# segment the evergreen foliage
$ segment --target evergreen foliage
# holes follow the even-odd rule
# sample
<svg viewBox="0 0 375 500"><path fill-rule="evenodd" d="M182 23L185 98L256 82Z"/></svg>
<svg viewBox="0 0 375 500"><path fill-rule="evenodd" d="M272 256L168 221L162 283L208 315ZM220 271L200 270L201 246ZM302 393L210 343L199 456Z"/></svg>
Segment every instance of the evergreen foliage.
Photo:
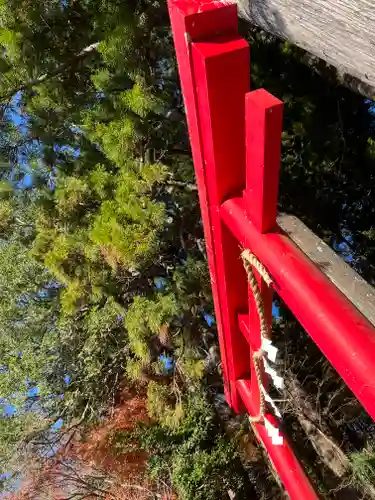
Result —
<svg viewBox="0 0 375 500"><path fill-rule="evenodd" d="M143 447L155 453L150 463L151 474L169 477L181 499L221 499L229 488L245 499L247 490L246 475L241 468L235 442L227 441L207 400L209 382L221 390L220 373L210 367L209 349L217 345L209 277L206 262L201 221L181 97L166 7L162 1L76 0L56 1L0 0L0 354L0 402L4 415L0 416L0 473L18 471L21 450L35 450L34 443L52 438L51 426L62 418L65 426L94 423L112 406L124 377L141 384L147 371L148 409L156 424L139 435ZM302 52L257 30L245 33L251 39L253 88L264 86L285 102L280 208L295 213L345 257L367 280L374 281L375 232L374 227L375 194L372 188L375 166L373 104L332 83L331 75L322 78L301 62ZM151 343L167 330L169 338L154 356ZM172 370L167 370L159 354L172 357Z"/></svg>
<svg viewBox="0 0 375 500"><path fill-rule="evenodd" d="M159 415L160 421L152 426L141 425L134 431L130 433L119 432L113 437L119 450L135 441L150 454L149 463L149 470L151 477L168 481L171 476L172 486L181 500L206 500L227 499L229 490L235 491L239 498L245 498L252 491L249 482L244 473L237 449L236 439L229 440L222 431L218 431L215 412L203 395L201 390L188 393L186 397L184 414L179 421L178 425L171 425L168 416Z"/></svg>
<svg viewBox="0 0 375 500"><path fill-rule="evenodd" d="M366 488L375 484L375 457L374 450L370 448L362 450L364 451L352 453L350 457L353 471L353 479L355 484L360 488Z"/></svg>

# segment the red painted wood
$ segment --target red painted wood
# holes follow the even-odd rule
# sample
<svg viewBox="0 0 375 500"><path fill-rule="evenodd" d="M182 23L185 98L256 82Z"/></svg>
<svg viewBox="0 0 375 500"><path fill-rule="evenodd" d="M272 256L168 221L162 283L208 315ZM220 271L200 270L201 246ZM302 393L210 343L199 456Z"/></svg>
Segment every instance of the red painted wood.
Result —
<svg viewBox="0 0 375 500"><path fill-rule="evenodd" d="M245 94L249 89L249 64L248 47L237 35L236 7L213 4L212 0L200 2L168 0L183 92L199 192L219 335L223 366L225 391L228 403L238 411L245 408L238 394L236 380L249 375L250 358L248 344L240 332L237 317L238 311L247 311L247 281L239 255L238 242L229 229L220 221L219 208L228 197L241 193L245 187L245 139L244 134Z"/></svg>
<svg viewBox="0 0 375 500"><path fill-rule="evenodd" d="M248 314L247 314L242 313L238 314L238 322L240 330L242 334L245 338L249 344L250 348L254 350L257 350L257 346L258 344L253 343L254 338L250 336L249 323L249 318Z"/></svg>
<svg viewBox="0 0 375 500"><path fill-rule="evenodd" d="M245 196L247 201L246 206L247 214L258 231L264 233L273 230L276 226L277 204L279 179L282 121L283 103L262 88L246 94L246 186Z"/></svg>
<svg viewBox="0 0 375 500"><path fill-rule="evenodd" d="M250 361L248 345L238 330L237 311L247 309L247 288L244 271L239 255L238 243L228 229L221 224L219 209L223 201L235 193L241 194L245 184L245 95L249 88L249 48L247 43L239 37L221 35L204 42L196 42L192 44L192 61L196 87L197 106L200 120L202 145L206 179L206 186L210 209L220 306L231 397L230 404L237 412L241 410L241 399L237 396L236 379L249 375Z"/></svg>
<svg viewBox="0 0 375 500"><path fill-rule="evenodd" d="M288 493L291 500L317 500L319 496L315 493L311 484L294 454L284 434L280 431L284 441L282 445L274 445L268 435L264 423L254 423L253 426L258 438L263 444L275 469L284 485ZM238 390L250 414L254 414L256 410L253 401L250 381L246 380L238 380L237 383ZM280 429L280 424L277 419L270 414L266 414L266 417L272 424Z"/></svg>
<svg viewBox="0 0 375 500"><path fill-rule="evenodd" d="M209 0L168 0L199 193L222 357L225 389L228 402L237 412L245 408L253 415L258 412L259 394L257 384L249 381L251 368L249 346L253 350L259 349L261 341L259 323L252 296L248 294L246 277L240 258L241 246L249 248L270 271L277 291L371 415L375 418L375 368L372 364L375 342L374 329L337 289L287 237L277 232L276 219L282 104L263 89L249 94L249 63L248 46L237 34L236 7ZM295 500L318 498L287 442L282 446L273 446L263 424L254 424L256 434L265 447L291 498ZM267 312L271 316L271 294L260 281ZM246 97L246 175L245 170L245 93ZM270 414L266 416L271 422L277 423Z"/></svg>
<svg viewBox="0 0 375 500"><path fill-rule="evenodd" d="M238 35L238 24L237 7L235 3L229 4L225 4L219 1L205 0L169 0L168 2L170 17L171 17L173 34L175 40L179 38L181 34L187 34L190 42L202 41L221 34L230 34L236 36ZM178 57L179 68L181 61ZM183 74L180 70L180 76Z"/></svg>
<svg viewBox="0 0 375 500"><path fill-rule="evenodd" d="M279 181L280 153L283 103L262 88L246 94L246 188L243 195L246 200L246 209L248 217L260 233L274 229L276 225L277 201ZM249 331L252 347L251 354L261 348L261 338L259 314L251 288L249 287L248 299L249 303ZM264 309L270 327L272 323L272 289L268 287L261 277L255 272L263 300ZM254 363L251 361L251 378L253 403L258 413L260 398L260 393ZM262 370L263 386L268 387L268 378Z"/></svg>
<svg viewBox="0 0 375 500"><path fill-rule="evenodd" d="M226 201L222 206L220 212L223 221L243 247L249 247L266 267L272 276L276 291L288 306L370 415L375 419L375 366L374 362L375 344L375 331L373 327L341 292L335 286L293 243L287 236L280 233L272 233L260 234L248 218L244 198L234 198Z"/></svg>
<svg viewBox="0 0 375 500"><path fill-rule="evenodd" d="M183 93L189 133L194 163L204 230L208 262L210 272L215 311L220 343L224 381L225 394L229 405L231 402L225 344L222 325L221 310L218 292L215 256L213 249L213 236L210 205L208 198L201 134L201 127L199 121L196 97L196 90L195 79L192 67L191 52L191 42L207 38L215 34L228 33L237 36L237 10L235 5L225 6L221 4L215 5L211 0L195 2L187 0L169 0L168 4L181 83Z"/></svg>

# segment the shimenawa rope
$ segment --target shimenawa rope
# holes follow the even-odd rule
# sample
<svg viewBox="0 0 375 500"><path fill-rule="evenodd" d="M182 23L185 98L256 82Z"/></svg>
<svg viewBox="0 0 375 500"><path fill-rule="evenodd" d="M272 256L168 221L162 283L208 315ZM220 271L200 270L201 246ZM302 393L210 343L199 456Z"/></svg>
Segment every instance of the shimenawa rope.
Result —
<svg viewBox="0 0 375 500"><path fill-rule="evenodd" d="M266 269L256 257L246 248L241 254L243 264L247 274L248 282L253 293L260 322L261 338L269 338L270 334L269 324L268 324L265 313L263 300L257 279L254 273L253 268L257 270L260 275L269 287L272 283L272 279ZM263 421L266 409L266 404L265 395L263 391L263 387L260 367L259 363L264 355L264 351L261 349L254 352L252 356L259 390L259 412L257 416L249 416L250 423L258 423Z"/></svg>

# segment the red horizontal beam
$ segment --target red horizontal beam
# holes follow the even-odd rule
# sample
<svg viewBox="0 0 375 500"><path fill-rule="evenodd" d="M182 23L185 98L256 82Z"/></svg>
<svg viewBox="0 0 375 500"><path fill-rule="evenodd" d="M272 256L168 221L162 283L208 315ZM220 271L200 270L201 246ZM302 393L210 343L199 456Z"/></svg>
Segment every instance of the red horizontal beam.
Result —
<svg viewBox="0 0 375 500"><path fill-rule="evenodd" d="M295 245L287 236L278 232L261 234L249 220L245 208L245 201L241 198L232 198L223 203L219 212L224 223L244 248L249 248L266 267L274 280L274 288L331 363L371 416L375 420L375 329L335 286Z"/></svg>
<svg viewBox="0 0 375 500"><path fill-rule="evenodd" d="M283 445L274 445L271 440L263 423L253 423L253 428L266 449L270 458L272 463L292 500L317 500L318 497L295 455L283 433L279 429L280 433L283 437ZM251 393L251 382L248 380L237 380L237 388L239 393L250 414L255 414L257 410L254 406ZM267 420L273 425L280 429L280 424L277 419L270 414L266 414Z"/></svg>

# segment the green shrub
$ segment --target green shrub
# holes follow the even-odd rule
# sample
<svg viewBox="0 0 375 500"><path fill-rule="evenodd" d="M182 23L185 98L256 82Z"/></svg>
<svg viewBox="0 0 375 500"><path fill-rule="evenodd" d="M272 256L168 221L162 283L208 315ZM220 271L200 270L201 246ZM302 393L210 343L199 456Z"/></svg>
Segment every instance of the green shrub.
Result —
<svg viewBox="0 0 375 500"><path fill-rule="evenodd" d="M371 449L367 449L359 452L352 453L350 457L352 466L353 480L356 486L361 489L367 485L375 485L375 450Z"/></svg>
<svg viewBox="0 0 375 500"><path fill-rule="evenodd" d="M201 389L192 391L184 398L183 405L184 411L178 425L174 426L167 425L163 422L150 426L140 426L127 438L122 435L116 440L117 444L122 441L125 447L133 440L137 440L141 447L149 453L148 470L151 478L161 480L170 481L180 500L214 500L227 499L229 489L236 493L236 498L246 498L246 492L250 488L248 478L239 458L236 439L229 440L225 435L216 420L216 415L213 408L204 397L204 393Z"/></svg>

